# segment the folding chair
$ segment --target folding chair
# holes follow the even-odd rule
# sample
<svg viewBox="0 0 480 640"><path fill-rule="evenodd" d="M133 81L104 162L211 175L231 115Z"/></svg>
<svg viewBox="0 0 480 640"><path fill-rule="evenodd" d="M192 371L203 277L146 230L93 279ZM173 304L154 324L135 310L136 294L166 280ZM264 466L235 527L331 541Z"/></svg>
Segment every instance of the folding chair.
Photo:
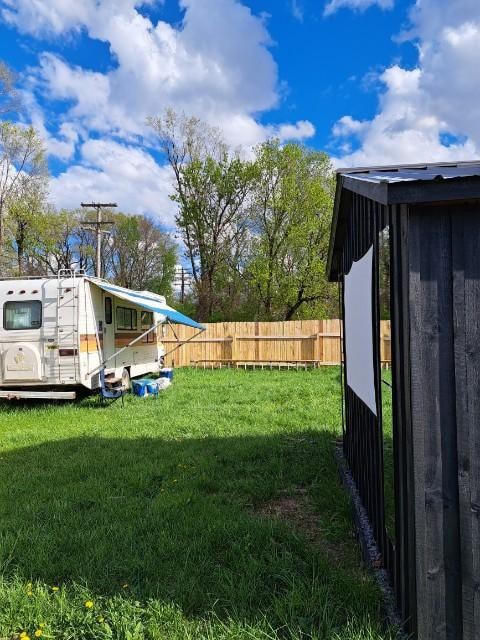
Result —
<svg viewBox="0 0 480 640"><path fill-rule="evenodd" d="M124 401L123 397L127 391L123 386L121 381L116 381L109 385L105 378L105 370L102 368L100 371L100 397L102 402L109 400L113 402L119 398L121 398L122 402L122 408L124 405Z"/></svg>

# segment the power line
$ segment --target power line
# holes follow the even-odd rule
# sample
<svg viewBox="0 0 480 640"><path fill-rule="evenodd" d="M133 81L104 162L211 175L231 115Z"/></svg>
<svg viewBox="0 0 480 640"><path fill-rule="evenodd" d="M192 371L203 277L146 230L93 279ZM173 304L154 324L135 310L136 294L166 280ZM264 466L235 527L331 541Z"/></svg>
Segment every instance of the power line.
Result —
<svg viewBox="0 0 480 640"><path fill-rule="evenodd" d="M101 238L102 234L108 234L108 230L103 230L102 226L114 224L114 221L102 220L102 208L113 208L117 207L117 203L85 203L81 202L81 207L88 208L92 208L96 210L96 221L85 220L80 222L84 225L88 225L87 228L93 227L95 229L96 239L96 276L101 278Z"/></svg>

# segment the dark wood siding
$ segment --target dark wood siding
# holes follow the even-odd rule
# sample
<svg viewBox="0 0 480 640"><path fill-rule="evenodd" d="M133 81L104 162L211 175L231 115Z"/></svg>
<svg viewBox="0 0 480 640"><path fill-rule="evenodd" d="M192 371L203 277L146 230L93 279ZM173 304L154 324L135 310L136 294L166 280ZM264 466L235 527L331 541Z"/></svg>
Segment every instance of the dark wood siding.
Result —
<svg viewBox="0 0 480 640"><path fill-rule="evenodd" d="M391 324L392 346L392 382L394 470L395 494L395 577L394 581L396 600L400 616L408 631L413 632L417 624L416 595L416 572L414 511L413 440L411 415L410 382L410 326L408 300L409 294L408 249L408 205L393 205L391 209L390 226L391 248Z"/></svg>
<svg viewBox="0 0 480 640"><path fill-rule="evenodd" d="M344 451L376 537L384 565L394 587L398 609L407 631L417 640L480 640L480 164L476 162L462 165L426 165L411 167L378 167L339 171L338 176L328 266L329 279L342 281L352 266L373 245L378 250L378 233L388 223L390 231L390 280L394 473L395 487L395 540L393 546L385 530L380 372L377 351L374 355L376 393L379 416L375 416L344 382L345 411ZM378 344L378 254L375 250L372 302L372 336L376 349Z"/></svg>
<svg viewBox="0 0 480 640"><path fill-rule="evenodd" d="M379 230L390 224L393 417L396 528L395 545L389 540L385 529L384 514L382 430L381 422L344 382L345 407L344 450L395 590L398 608L407 630L420 640L478 640L480 636L480 205L473 202L431 206L381 205L356 194L349 194L350 212L347 218L340 267L342 278L371 245L377 246ZM377 261L376 257L372 297L374 346L378 345L378 322ZM379 355L375 352L377 406L381 407Z"/></svg>
<svg viewBox="0 0 480 640"><path fill-rule="evenodd" d="M456 445L456 421L453 328L452 239L451 217L448 212L437 208L414 208L409 215L409 235L410 277L409 290L411 327L410 334L411 369L411 388L414 470L418 610L423 613L418 618L418 636L423 639L461 638L459 518Z"/></svg>
<svg viewBox="0 0 480 640"><path fill-rule="evenodd" d="M472 205L467 208L452 208L453 308L456 408L458 463L459 512L462 582L462 604L463 640L472 640L480 638L480 224L480 205Z"/></svg>
<svg viewBox="0 0 480 640"><path fill-rule="evenodd" d="M480 636L480 310L480 208L478 204L463 204L412 208L409 217L409 275L412 424L414 439L414 463L417 596L418 613L418 639L458 640L477 640Z"/></svg>

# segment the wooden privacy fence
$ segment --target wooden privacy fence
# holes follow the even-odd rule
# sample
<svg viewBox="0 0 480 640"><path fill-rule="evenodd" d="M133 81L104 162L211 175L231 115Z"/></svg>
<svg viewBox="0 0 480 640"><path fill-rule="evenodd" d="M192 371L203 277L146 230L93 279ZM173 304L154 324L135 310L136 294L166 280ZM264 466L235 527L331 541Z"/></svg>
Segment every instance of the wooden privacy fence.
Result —
<svg viewBox="0 0 480 640"><path fill-rule="evenodd" d="M276 322L233 322L205 323L206 330L195 337L197 330L183 325L162 325L162 337L167 353L175 349L166 359L166 366L202 366L206 367L223 366L315 366L340 364L341 358L341 321L337 319L327 320L307 320ZM381 359L385 366L390 367L390 321L381 321ZM179 348L174 348L188 340L191 340Z"/></svg>

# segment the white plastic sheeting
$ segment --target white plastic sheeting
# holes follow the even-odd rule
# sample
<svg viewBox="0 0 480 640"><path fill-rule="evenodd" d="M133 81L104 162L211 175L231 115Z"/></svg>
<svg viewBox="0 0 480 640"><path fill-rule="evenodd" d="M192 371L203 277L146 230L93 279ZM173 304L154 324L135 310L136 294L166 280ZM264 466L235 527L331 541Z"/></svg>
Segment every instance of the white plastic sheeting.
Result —
<svg viewBox="0 0 480 640"><path fill-rule="evenodd" d="M355 393L371 410L377 416L377 411L375 393L373 343L372 308L372 285L373 245L360 260L353 263L349 272L345 277L344 299L345 311L346 380L348 385Z"/></svg>

